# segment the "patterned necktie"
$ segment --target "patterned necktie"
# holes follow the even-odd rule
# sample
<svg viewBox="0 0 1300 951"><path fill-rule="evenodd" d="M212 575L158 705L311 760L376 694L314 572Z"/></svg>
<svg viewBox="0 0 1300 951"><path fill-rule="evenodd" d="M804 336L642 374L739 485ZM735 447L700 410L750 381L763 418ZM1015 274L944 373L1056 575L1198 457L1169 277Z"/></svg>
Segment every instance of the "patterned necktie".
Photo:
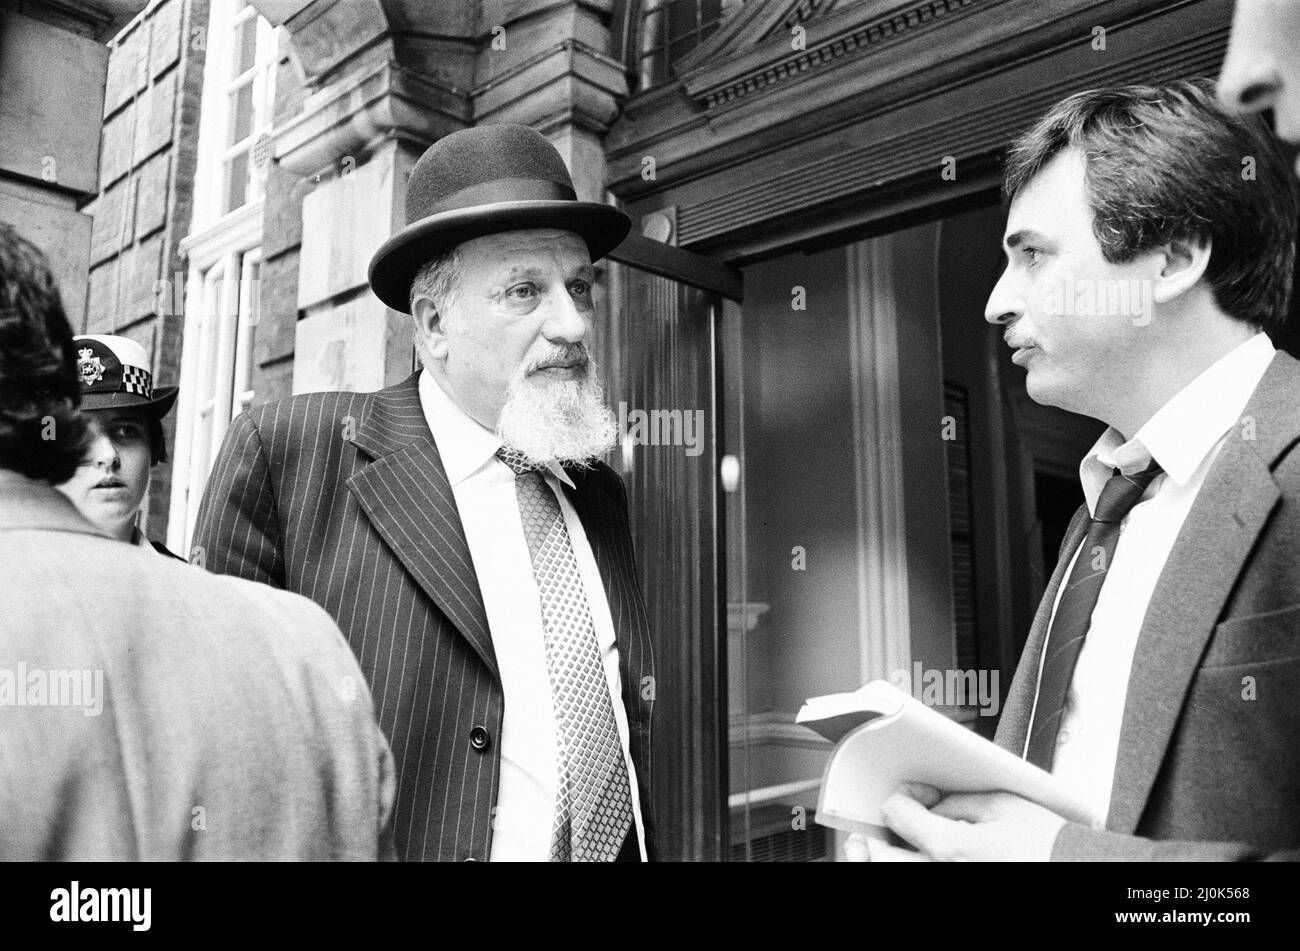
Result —
<svg viewBox="0 0 1300 951"><path fill-rule="evenodd" d="M551 861L613 861L618 855L633 821L630 785L607 680L576 559L557 500L537 469L519 451L504 446L497 454L515 473L516 495L540 597L547 665L558 724L558 787L550 856Z"/></svg>
<svg viewBox="0 0 1300 951"><path fill-rule="evenodd" d="M1059 730L1076 664L1091 623L1091 618L1117 546L1121 523L1162 469L1153 462L1149 467L1133 475L1124 475L1117 468L1102 490L1086 535L1053 618L1047 639L1026 759L1048 771L1052 768Z"/></svg>

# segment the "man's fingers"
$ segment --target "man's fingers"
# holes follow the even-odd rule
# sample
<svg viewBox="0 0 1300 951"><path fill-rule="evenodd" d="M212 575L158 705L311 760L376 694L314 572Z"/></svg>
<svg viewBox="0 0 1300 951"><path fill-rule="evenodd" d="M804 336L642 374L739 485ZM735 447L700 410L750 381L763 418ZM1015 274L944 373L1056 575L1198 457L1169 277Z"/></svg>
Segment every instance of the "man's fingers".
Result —
<svg viewBox="0 0 1300 951"><path fill-rule="evenodd" d="M923 853L892 846L882 840L876 839L863 839L870 852L869 861L874 862L928 862L932 860Z"/></svg>
<svg viewBox="0 0 1300 951"><path fill-rule="evenodd" d="M844 850L845 860L849 862L870 862L871 858L867 837L858 833L851 833L845 841Z"/></svg>
<svg viewBox="0 0 1300 951"><path fill-rule="evenodd" d="M881 806L887 826L908 842L930 855L943 854L943 847L950 824L948 820L935 815L906 794L896 793L888 798Z"/></svg>
<svg viewBox="0 0 1300 951"><path fill-rule="evenodd" d="M935 787L921 783L911 782L901 783L900 790L927 808L931 808L942 799L942 793Z"/></svg>
<svg viewBox="0 0 1300 951"><path fill-rule="evenodd" d="M950 819L969 822L986 821L994 817L994 804L992 800L996 794L984 793L957 793L943 798L933 809L933 814Z"/></svg>

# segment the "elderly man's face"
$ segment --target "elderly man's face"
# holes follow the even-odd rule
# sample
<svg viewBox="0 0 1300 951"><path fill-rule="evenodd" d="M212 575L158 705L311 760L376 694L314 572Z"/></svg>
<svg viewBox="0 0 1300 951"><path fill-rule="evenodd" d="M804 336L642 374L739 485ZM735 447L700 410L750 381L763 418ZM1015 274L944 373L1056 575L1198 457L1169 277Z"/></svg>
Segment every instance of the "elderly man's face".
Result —
<svg viewBox="0 0 1300 951"><path fill-rule="evenodd" d="M1218 85L1219 98L1230 108L1250 112L1273 108L1275 117L1275 131L1280 138L1294 145L1300 144L1300 0L1237 0L1229 47ZM1300 160L1295 169L1300 176Z"/></svg>
<svg viewBox="0 0 1300 951"><path fill-rule="evenodd" d="M493 234L468 241L458 246L459 271L451 297L438 315L431 301L417 300L414 317L431 359L429 369L446 392L470 416L540 462L572 460L598 454L606 449L611 430L587 347L594 317L592 286L595 276L586 243L574 233L549 228Z"/></svg>

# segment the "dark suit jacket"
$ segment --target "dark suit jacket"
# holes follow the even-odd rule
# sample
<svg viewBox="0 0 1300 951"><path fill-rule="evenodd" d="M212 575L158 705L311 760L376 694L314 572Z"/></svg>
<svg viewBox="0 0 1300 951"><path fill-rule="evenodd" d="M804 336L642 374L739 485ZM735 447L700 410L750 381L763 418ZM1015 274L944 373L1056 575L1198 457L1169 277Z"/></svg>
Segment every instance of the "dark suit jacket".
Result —
<svg viewBox="0 0 1300 951"><path fill-rule="evenodd" d="M1295 856L1300 844L1300 448L1300 362L1279 352L1250 399L1242 419L1211 468L1169 556L1147 610L1132 663L1108 820L1103 832L1068 823L1054 844L1053 859L1240 859ZM1021 754L1032 708L1038 665L1054 600L1070 557L1085 535L1089 513L1081 506L1067 533L1057 566L1039 608L999 724L996 742Z"/></svg>
<svg viewBox="0 0 1300 951"><path fill-rule="evenodd" d="M375 394L316 393L262 406L235 419L216 462L198 518L195 558L210 570L255 580L305 595L324 607L339 623L371 685L381 725L394 751L398 778L395 837L399 854L410 860L487 860L497 791L504 696L480 590L453 494L418 398L417 375ZM617 474L602 464L591 470L569 472L577 491L565 489L584 526L605 586L616 633L625 706L648 843L652 847L650 732L653 695L649 625L637 582L624 488Z"/></svg>

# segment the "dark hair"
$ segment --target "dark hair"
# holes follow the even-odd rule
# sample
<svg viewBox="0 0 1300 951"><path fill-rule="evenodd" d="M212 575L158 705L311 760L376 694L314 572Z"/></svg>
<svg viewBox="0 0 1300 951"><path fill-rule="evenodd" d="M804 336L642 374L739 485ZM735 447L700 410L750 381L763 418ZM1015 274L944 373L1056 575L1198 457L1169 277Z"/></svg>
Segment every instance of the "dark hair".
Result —
<svg viewBox="0 0 1300 951"><path fill-rule="evenodd" d="M76 410L81 398L73 338L53 276L43 253L6 224L0 223L0 466L55 485L67 481L76 472L88 443L88 427Z"/></svg>
<svg viewBox="0 0 1300 951"><path fill-rule="evenodd" d="M150 446L151 467L168 460L168 456L164 436L161 417L129 406L113 408L102 408L89 410L83 409L83 413L92 416L98 413L130 414L145 426Z"/></svg>
<svg viewBox="0 0 1300 951"><path fill-rule="evenodd" d="M1212 253L1204 275L1219 306L1229 315L1266 330L1278 330L1285 320L1293 272L1300 200L1284 154L1259 115L1239 116L1228 112L1216 99L1210 80L1196 79L1157 85L1135 85L1084 91L1062 101L1013 144L1005 169L1004 192L1009 201L1058 152L1076 147L1086 159L1085 189L1094 217L1093 230L1107 262L1121 263L1170 240L1210 241Z"/></svg>
<svg viewBox="0 0 1300 951"><path fill-rule="evenodd" d="M168 456L165 441L161 417L151 414L148 418L148 433L151 449L151 466L168 460Z"/></svg>

